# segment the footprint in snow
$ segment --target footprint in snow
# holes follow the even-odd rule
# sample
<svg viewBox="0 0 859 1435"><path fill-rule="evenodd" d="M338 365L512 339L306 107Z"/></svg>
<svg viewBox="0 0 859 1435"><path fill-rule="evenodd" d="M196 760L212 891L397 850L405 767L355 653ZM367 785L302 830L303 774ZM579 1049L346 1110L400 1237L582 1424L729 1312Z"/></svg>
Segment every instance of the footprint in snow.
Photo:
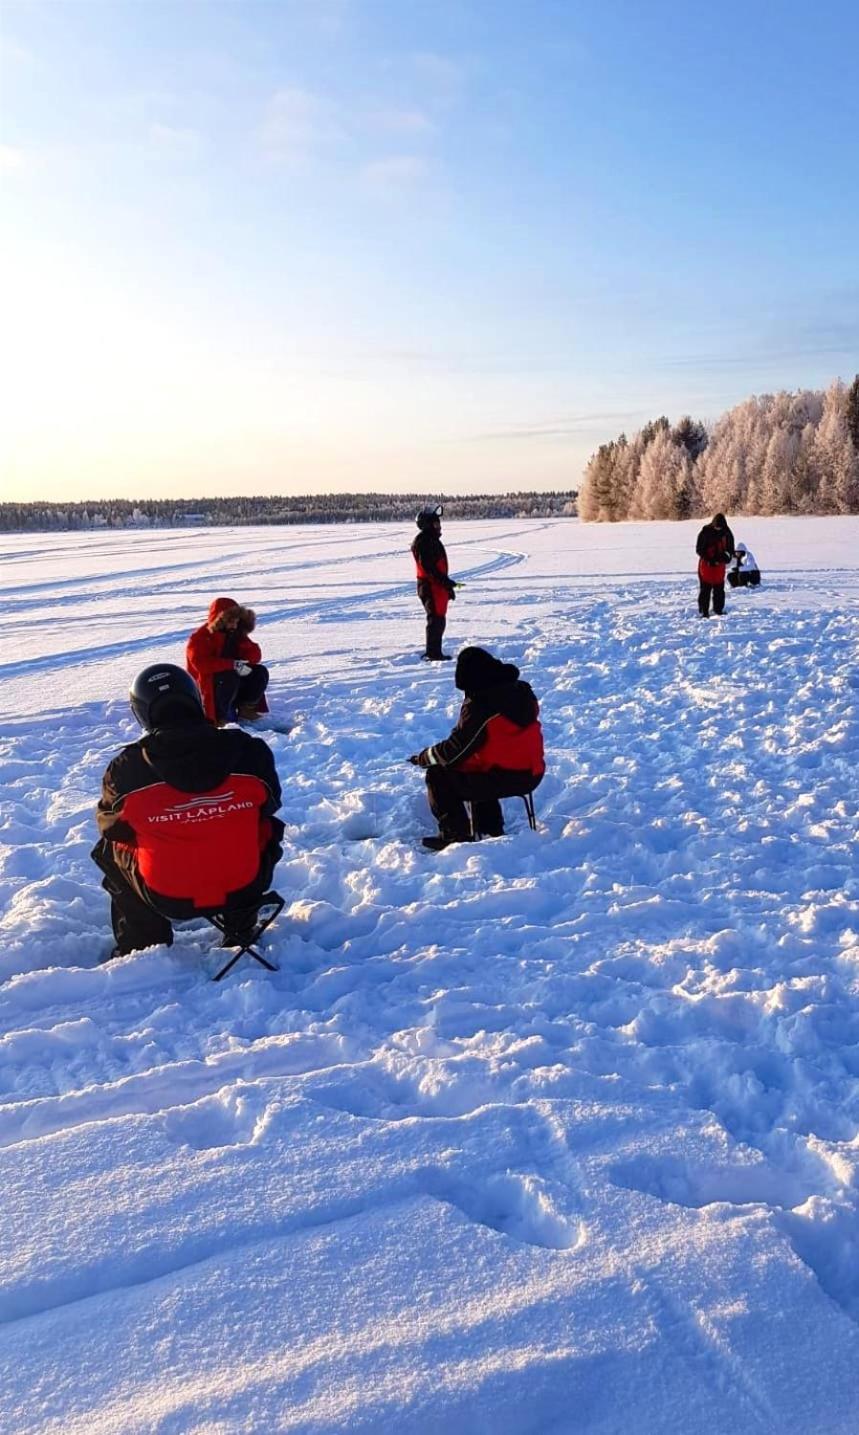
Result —
<svg viewBox="0 0 859 1435"><path fill-rule="evenodd" d="M440 1175L430 1183L430 1194L456 1207L468 1218L502 1234L524 1243L550 1250L571 1251L580 1248L586 1239L586 1227L574 1207L574 1197L568 1188L533 1173L511 1171L489 1175L484 1180L472 1183Z"/></svg>
<svg viewBox="0 0 859 1435"><path fill-rule="evenodd" d="M680 1157L642 1155L614 1165L607 1173L613 1183L622 1188L640 1192L666 1202L694 1209L717 1203L736 1205L762 1204L789 1209L802 1204L812 1193L808 1182L801 1182L794 1174L778 1170L763 1162L743 1162L732 1166L689 1162Z"/></svg>
<svg viewBox="0 0 859 1435"><path fill-rule="evenodd" d="M269 1110L262 1095L251 1088L229 1087L189 1105L172 1109L165 1115L165 1128L167 1135L179 1145L185 1145L197 1150L204 1150L252 1144L259 1141L268 1123Z"/></svg>

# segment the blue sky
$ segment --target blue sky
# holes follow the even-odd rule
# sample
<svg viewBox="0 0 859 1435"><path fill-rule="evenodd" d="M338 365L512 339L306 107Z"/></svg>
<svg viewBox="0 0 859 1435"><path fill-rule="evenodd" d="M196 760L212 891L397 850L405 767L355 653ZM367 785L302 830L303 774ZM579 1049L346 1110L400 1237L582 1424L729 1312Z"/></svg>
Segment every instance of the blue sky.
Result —
<svg viewBox="0 0 859 1435"><path fill-rule="evenodd" d="M8 410L0 492L10 498L387 488L432 492L575 486L595 445L662 412L711 418L750 392L824 384L859 368L859 84L859 6L845 0L820 5L533 0L267 0L5 1L0 20L0 231Z"/></svg>

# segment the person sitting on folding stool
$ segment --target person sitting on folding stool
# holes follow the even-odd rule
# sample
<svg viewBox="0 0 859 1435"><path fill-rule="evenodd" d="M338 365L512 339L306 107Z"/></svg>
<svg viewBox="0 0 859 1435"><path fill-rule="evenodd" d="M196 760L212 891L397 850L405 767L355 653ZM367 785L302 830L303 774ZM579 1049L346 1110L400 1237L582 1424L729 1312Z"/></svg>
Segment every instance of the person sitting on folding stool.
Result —
<svg viewBox="0 0 859 1435"><path fill-rule="evenodd" d="M130 691L131 708L146 735L123 748L106 769L96 814L101 838L91 854L104 875L102 884L110 896L115 945L108 959L157 944L172 945L172 922L214 912L223 914L224 946L243 945L254 937L259 907L282 853L283 825L275 815L282 799L272 752L263 740L237 728L217 728L207 721L198 687L187 672L171 664L156 664L140 672Z"/></svg>
<svg viewBox="0 0 859 1435"><path fill-rule="evenodd" d="M481 647L467 647L460 652L455 669L455 686L466 695L456 724L448 738L411 756L408 761L425 769L429 805L439 824L439 835L422 838L424 847L437 851L454 842L471 840L472 835L501 836L504 830L500 798L531 794L540 782L546 768L538 702L529 684L519 680L519 668L503 663ZM464 803L473 803L475 834L472 833Z"/></svg>

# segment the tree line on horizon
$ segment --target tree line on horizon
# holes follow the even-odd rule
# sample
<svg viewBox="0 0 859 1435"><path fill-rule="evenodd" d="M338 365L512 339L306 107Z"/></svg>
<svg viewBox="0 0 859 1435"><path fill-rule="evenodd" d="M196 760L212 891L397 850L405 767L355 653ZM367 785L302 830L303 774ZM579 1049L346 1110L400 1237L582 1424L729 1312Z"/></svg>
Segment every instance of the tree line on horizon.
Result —
<svg viewBox="0 0 859 1435"><path fill-rule="evenodd" d="M685 415L674 427L665 416L648 423L629 440L625 434L599 447L588 463L578 498L579 517L587 521L684 519L718 512L754 514L859 514L859 374L849 387L837 379L825 391L807 390L752 396L722 415L712 427Z"/></svg>
<svg viewBox="0 0 859 1435"><path fill-rule="evenodd" d="M0 502L0 531L41 531L155 527L261 525L413 521L417 512L428 503L443 502L451 519L469 519L574 516L576 491L568 490L540 492L523 491L504 494L454 495L428 498L426 494L338 493L315 495L263 495L184 499L121 499L68 502Z"/></svg>

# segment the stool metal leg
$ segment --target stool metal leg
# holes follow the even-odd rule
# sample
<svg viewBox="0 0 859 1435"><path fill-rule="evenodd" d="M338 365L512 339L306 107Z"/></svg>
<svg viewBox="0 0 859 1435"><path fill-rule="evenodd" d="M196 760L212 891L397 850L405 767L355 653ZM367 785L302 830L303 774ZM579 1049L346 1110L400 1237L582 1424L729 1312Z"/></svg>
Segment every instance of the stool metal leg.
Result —
<svg viewBox="0 0 859 1435"><path fill-rule="evenodd" d="M271 972L278 972L278 967L256 950L255 944L280 913L286 902L277 892L268 892L261 898L258 910L258 919L253 934L245 944L237 943L233 956L217 973L213 979L216 983L230 972L243 955L247 955ZM207 920L218 930L224 934L226 926L225 913L207 913ZM267 910L267 915L259 916Z"/></svg>
<svg viewBox="0 0 859 1435"><path fill-rule="evenodd" d="M529 827L533 831L537 831L537 824L536 815L533 797L533 793L523 794L523 800L528 818Z"/></svg>

